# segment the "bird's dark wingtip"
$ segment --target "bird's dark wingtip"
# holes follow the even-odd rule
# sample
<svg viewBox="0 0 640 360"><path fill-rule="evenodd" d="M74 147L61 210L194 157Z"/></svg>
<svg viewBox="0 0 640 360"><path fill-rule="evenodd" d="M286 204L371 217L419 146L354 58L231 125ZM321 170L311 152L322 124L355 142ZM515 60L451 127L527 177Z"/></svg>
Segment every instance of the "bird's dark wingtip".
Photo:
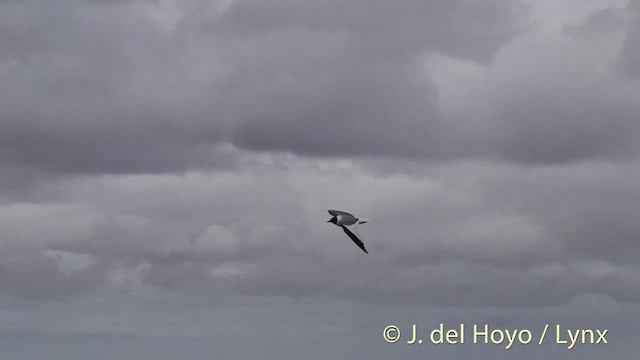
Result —
<svg viewBox="0 0 640 360"><path fill-rule="evenodd" d="M368 252L365 247L363 242L354 234L346 227L344 225L340 225L345 233L349 236L354 243L366 253L368 254Z"/></svg>

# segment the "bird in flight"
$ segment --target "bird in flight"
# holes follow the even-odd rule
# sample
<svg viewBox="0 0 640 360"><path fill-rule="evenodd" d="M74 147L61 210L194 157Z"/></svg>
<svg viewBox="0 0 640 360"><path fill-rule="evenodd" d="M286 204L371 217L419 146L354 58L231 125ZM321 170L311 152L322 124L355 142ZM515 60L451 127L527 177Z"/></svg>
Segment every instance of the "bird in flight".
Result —
<svg viewBox="0 0 640 360"><path fill-rule="evenodd" d="M342 228L352 241L366 253L369 254L362 241L356 236L357 232L356 226L359 224L363 224L371 220L368 219L359 219L355 217L351 214L343 211L335 210L327 210L332 216L332 218L326 222L332 223Z"/></svg>

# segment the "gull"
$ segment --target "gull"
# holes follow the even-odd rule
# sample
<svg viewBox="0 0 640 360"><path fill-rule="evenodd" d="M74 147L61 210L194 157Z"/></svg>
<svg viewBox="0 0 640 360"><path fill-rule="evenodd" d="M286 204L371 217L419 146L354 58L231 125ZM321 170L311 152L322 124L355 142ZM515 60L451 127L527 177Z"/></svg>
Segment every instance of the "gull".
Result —
<svg viewBox="0 0 640 360"><path fill-rule="evenodd" d="M355 232L357 234L356 226L359 224L363 224L371 220L368 219L359 219L355 217L351 214L343 211L335 210L327 210L333 217L326 222L332 223L342 228L344 232L348 235L351 240L366 253L369 254L363 243L354 233ZM353 231L352 231L347 227L350 227Z"/></svg>

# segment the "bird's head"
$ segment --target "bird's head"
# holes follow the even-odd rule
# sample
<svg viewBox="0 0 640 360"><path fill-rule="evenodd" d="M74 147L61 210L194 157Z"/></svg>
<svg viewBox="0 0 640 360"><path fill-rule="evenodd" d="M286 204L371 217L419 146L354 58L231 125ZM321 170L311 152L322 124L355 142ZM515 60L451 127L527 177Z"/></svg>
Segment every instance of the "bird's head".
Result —
<svg viewBox="0 0 640 360"><path fill-rule="evenodd" d="M334 217L329 220L326 222L336 224L336 217Z"/></svg>

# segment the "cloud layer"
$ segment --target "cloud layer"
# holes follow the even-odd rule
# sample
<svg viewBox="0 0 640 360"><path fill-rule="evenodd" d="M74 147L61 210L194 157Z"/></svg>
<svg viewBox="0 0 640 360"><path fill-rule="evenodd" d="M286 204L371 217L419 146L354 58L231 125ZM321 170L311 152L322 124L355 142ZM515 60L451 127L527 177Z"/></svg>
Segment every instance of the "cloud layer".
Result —
<svg viewBox="0 0 640 360"><path fill-rule="evenodd" d="M68 173L120 173L185 171L192 168L210 169L228 165L222 146L228 144L254 151L282 151L305 156L353 156L440 160L486 158L517 163L564 163L589 159L617 159L637 156L638 104L634 64L638 22L635 6L600 9L552 34L527 14L531 6L513 1L468 2L464 1L407 2L400 6L382 1L316 1L304 4L294 1L255 2L240 0L227 4L199 2L188 5L170 1L97 3L65 2L54 7L38 2L4 3L2 38L2 132L3 166L16 166ZM354 9L367 8L366 14Z"/></svg>

